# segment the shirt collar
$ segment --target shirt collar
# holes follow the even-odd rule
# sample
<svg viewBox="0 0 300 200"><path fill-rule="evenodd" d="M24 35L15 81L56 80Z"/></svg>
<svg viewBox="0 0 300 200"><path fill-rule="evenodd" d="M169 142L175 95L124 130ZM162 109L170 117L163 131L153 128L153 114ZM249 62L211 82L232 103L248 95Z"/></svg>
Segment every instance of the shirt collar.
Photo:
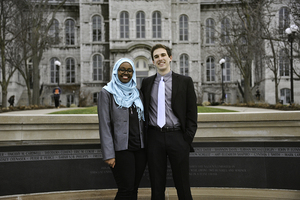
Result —
<svg viewBox="0 0 300 200"><path fill-rule="evenodd" d="M166 75L162 76L161 74L157 73L157 75L156 79L159 80L162 78L160 77L164 77L164 82L165 82L170 79L172 75L172 71L170 69L170 73L169 71Z"/></svg>

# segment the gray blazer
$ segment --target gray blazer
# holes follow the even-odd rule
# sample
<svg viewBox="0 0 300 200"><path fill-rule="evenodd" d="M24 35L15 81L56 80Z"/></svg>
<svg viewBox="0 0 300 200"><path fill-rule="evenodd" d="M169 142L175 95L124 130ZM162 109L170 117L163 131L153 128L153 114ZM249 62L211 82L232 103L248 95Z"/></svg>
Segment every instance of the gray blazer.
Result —
<svg viewBox="0 0 300 200"><path fill-rule="evenodd" d="M102 89L99 94L98 101L98 111L99 129L101 145L103 160L107 160L115 157L115 151L119 151L128 149L129 131L129 108L121 108L115 103L113 95L106 90ZM141 143L141 148L144 148L143 122L143 120L140 120L138 126L139 126Z"/></svg>

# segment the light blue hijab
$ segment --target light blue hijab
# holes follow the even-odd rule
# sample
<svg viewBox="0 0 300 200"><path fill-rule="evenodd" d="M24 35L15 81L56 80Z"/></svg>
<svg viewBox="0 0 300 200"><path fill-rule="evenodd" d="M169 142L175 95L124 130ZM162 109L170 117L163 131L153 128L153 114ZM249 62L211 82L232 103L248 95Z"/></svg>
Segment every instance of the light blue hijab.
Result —
<svg viewBox="0 0 300 200"><path fill-rule="evenodd" d="M144 121L144 109L142 101L141 101L139 92L137 88L135 87L137 86L136 81L136 72L134 64L131 59L125 58L121 58L115 63L112 74L112 80L103 88L106 90L110 93L113 94L115 102L120 107L124 107L128 108L132 106L132 104L136 107L138 114L138 116L139 120L143 119ZM123 83L119 80L118 75L118 70L120 66L123 62L127 62L132 66L133 70L132 79L127 83Z"/></svg>

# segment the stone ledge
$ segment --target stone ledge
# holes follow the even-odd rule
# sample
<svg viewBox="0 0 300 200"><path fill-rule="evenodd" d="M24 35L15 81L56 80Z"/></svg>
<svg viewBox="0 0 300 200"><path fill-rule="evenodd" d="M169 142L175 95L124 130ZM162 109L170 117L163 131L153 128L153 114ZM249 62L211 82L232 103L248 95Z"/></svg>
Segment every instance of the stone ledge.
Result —
<svg viewBox="0 0 300 200"><path fill-rule="evenodd" d="M299 200L300 196L300 191L290 190L279 190L257 189L248 189L226 188L192 188L192 194L194 200L200 200L204 199L209 200L268 200ZM117 189L113 189L109 190L97 190L75 191L45 193L21 195L4 196L0 197L1 200L41 200L39 199L48 200L66 200L64 199L73 200L109 200L113 199L116 193ZM140 188L138 200L150 200L151 192L150 188ZM177 200L176 189L174 188L166 188L166 199L173 200Z"/></svg>
<svg viewBox="0 0 300 200"><path fill-rule="evenodd" d="M194 140L195 142L224 141L228 142L231 141L300 141L300 111L288 111L286 112L258 113L204 113L198 114L198 129ZM96 114L86 115L32 115L0 115L0 146L21 145L62 144L95 144L99 143L98 119Z"/></svg>

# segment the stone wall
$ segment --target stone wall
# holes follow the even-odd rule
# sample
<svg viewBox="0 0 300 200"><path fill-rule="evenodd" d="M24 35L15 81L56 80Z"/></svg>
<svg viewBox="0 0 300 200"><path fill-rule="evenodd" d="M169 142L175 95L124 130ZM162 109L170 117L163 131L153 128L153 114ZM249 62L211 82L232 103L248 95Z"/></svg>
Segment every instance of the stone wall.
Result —
<svg viewBox="0 0 300 200"><path fill-rule="evenodd" d="M300 112L296 111L288 112L256 113L216 113L198 114L198 129L195 137L194 142L235 141L263 141L267 142L274 141L300 141ZM98 122L97 115L10 115L1 114L0 117L0 146L14 145L66 144L74 144L99 143Z"/></svg>
<svg viewBox="0 0 300 200"><path fill-rule="evenodd" d="M210 113L198 115L198 129L193 143L194 151L190 153L190 183L193 188L248 188L273 189L300 190L299 174L300 158L300 111L292 112L252 113ZM98 130L98 120L96 115L9 115L1 114L0 119L0 165L1 171L0 196L10 195L82 190L105 189L116 188L115 182L108 166L103 162ZM141 188L150 188L148 170L146 169L140 185ZM170 165L167 169L167 187L174 187Z"/></svg>

